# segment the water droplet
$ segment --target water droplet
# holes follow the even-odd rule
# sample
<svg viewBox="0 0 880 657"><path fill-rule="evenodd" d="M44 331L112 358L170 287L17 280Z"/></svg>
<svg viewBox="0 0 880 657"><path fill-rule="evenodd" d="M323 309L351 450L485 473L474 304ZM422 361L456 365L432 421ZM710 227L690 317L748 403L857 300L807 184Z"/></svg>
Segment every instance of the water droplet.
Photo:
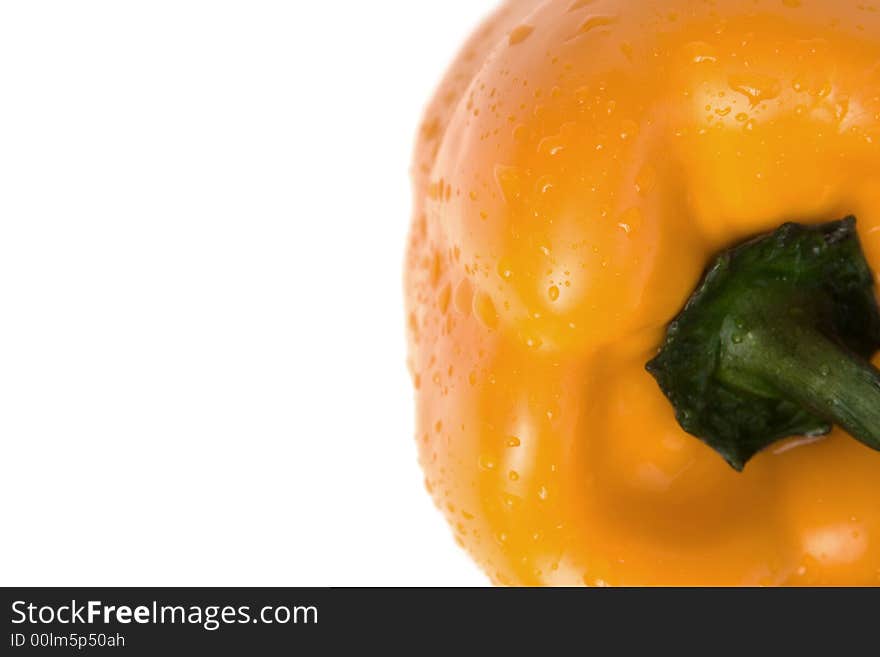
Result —
<svg viewBox="0 0 880 657"><path fill-rule="evenodd" d="M695 41L686 44L683 50L686 60L696 64L704 64L717 62L717 57L714 48L704 41Z"/></svg>
<svg viewBox="0 0 880 657"><path fill-rule="evenodd" d="M508 475L508 478L512 481L516 481L520 479L519 473L515 470L511 470Z"/></svg>
<svg viewBox="0 0 880 657"><path fill-rule="evenodd" d="M502 495L502 499L504 504L510 509L511 509L518 505L522 502L522 498L513 494L507 493Z"/></svg>
<svg viewBox="0 0 880 657"><path fill-rule="evenodd" d="M554 186L554 181L552 177L548 175L545 175L538 179L535 185L536 191L540 194L544 195L549 194L553 190Z"/></svg>
<svg viewBox="0 0 880 657"><path fill-rule="evenodd" d="M548 296L551 301L555 301L559 298L560 292L559 288L555 284L549 288L548 292Z"/></svg>
<svg viewBox="0 0 880 657"><path fill-rule="evenodd" d="M510 447L518 447L521 445L521 441L518 437L514 436L509 436L507 440L507 446Z"/></svg>
<svg viewBox="0 0 880 657"><path fill-rule="evenodd" d="M549 136L551 137L546 137L539 142L537 149L539 153L554 156L558 155L565 150L565 145L558 136Z"/></svg>
<svg viewBox="0 0 880 657"><path fill-rule="evenodd" d="M468 278L464 278L457 286L454 295L454 305L457 311L463 314L468 314L470 311L472 302L473 292L472 284Z"/></svg>
<svg viewBox="0 0 880 657"><path fill-rule="evenodd" d="M626 119L621 122L620 129L620 138L625 141L637 136L639 132L639 127L636 122L628 119Z"/></svg>
<svg viewBox="0 0 880 657"><path fill-rule="evenodd" d="M578 31L581 34L587 33L598 28L610 26L617 22L617 18L612 16L594 16L587 19L581 26Z"/></svg>
<svg viewBox="0 0 880 657"><path fill-rule="evenodd" d="M438 297L438 308L442 314L445 314L448 310L450 304L452 293L451 284L447 283L441 291Z"/></svg>
<svg viewBox="0 0 880 657"><path fill-rule="evenodd" d="M443 273L443 263L441 254L439 252L435 252L430 264L430 282L433 288L438 285Z"/></svg>
<svg viewBox="0 0 880 657"><path fill-rule="evenodd" d="M568 12L573 12L583 8L595 1L593 0L577 0L569 7Z"/></svg>
<svg viewBox="0 0 880 657"><path fill-rule="evenodd" d="M511 31L509 38L509 45L514 46L519 44L526 40L531 35L534 30L534 27L529 25L520 25Z"/></svg>
<svg viewBox="0 0 880 657"><path fill-rule="evenodd" d="M637 230L642 224L643 220L641 211L637 208L630 208L621 215L616 225L628 235Z"/></svg>
<svg viewBox="0 0 880 657"><path fill-rule="evenodd" d="M480 292L473 297L473 310L476 317L486 328L493 329L497 328L498 324L498 315L494 304L490 296L484 292Z"/></svg>
<svg viewBox="0 0 880 657"><path fill-rule="evenodd" d="M512 278L513 274L512 266L508 259L502 258L499 262L497 266L497 273L503 280L508 281Z"/></svg>
<svg viewBox="0 0 880 657"><path fill-rule="evenodd" d="M781 91L781 85L778 79L773 77L754 73L744 75L732 75L729 79L729 85L731 89L747 97L751 106L754 106L762 102L777 97Z"/></svg>
<svg viewBox="0 0 880 657"><path fill-rule="evenodd" d="M496 463L492 457L485 455L480 457L478 462L480 469L488 471L493 471L496 467Z"/></svg>

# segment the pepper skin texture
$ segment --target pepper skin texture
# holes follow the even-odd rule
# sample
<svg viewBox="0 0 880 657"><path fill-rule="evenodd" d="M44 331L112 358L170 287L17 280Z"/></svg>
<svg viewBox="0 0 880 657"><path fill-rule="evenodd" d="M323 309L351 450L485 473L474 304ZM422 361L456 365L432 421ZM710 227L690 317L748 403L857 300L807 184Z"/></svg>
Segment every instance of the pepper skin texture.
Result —
<svg viewBox="0 0 880 657"><path fill-rule="evenodd" d="M787 220L813 224L855 214L866 259L876 273L880 267L880 2L828 0L511 0L498 9L466 44L430 104L419 135L413 171L415 204L406 265L409 362L416 390L418 447L428 489L462 544L497 585L876 585L880 581L880 455L836 429L826 438L791 438L758 454L739 474L708 447L679 428L671 406L645 367L715 254L747 238L773 230Z"/></svg>

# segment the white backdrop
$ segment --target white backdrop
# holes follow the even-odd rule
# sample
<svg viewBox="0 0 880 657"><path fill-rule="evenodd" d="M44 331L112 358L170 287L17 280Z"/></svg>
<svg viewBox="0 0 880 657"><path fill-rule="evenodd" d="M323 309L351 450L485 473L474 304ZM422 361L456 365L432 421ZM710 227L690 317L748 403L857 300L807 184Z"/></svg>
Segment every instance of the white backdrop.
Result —
<svg viewBox="0 0 880 657"><path fill-rule="evenodd" d="M424 489L412 434L412 395L405 367L401 275L410 201L408 173L411 147L422 107L461 42L495 3L491 0L341 0L326 2L187 0L8 0L0 9L0 585L484 585L485 579L457 546Z"/></svg>

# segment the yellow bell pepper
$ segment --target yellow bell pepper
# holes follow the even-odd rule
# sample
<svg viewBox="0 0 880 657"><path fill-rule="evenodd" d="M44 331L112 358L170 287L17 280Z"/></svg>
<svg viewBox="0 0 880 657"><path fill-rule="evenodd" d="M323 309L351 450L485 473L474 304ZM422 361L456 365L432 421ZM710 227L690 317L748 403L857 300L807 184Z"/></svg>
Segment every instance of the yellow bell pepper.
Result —
<svg viewBox="0 0 880 657"><path fill-rule="evenodd" d="M463 545L495 583L525 585L880 584L880 469L877 372L868 361L879 345L872 271L880 271L880 4L830 0L640 0L509 0L468 41L429 105L419 136L414 165L415 208L405 271L410 357L417 401L417 438L428 489Z"/></svg>

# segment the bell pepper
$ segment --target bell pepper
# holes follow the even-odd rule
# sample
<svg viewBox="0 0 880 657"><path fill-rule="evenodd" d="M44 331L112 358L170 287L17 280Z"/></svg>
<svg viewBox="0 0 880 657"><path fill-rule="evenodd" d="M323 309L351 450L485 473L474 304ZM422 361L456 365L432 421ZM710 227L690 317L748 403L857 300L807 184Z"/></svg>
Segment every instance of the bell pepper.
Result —
<svg viewBox="0 0 880 657"><path fill-rule="evenodd" d="M829 0L640 0L508 0L467 42L426 110L414 157L414 209L405 272L410 367L416 392L417 440L426 486L462 544L497 585L863 585L880 584L880 326L874 278L880 267L880 5Z"/></svg>

